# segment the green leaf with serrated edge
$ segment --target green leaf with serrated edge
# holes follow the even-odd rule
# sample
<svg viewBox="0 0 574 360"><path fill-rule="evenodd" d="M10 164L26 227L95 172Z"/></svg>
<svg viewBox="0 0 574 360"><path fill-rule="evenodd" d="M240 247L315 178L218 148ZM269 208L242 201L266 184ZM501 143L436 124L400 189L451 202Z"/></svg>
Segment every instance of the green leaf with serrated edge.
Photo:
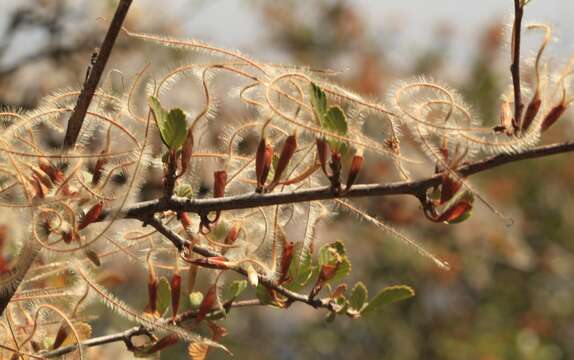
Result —
<svg viewBox="0 0 574 360"><path fill-rule="evenodd" d="M232 301L238 297L247 287L249 283L245 280L236 280L226 285L222 293L222 297L224 300L224 302Z"/></svg>
<svg viewBox="0 0 574 360"><path fill-rule="evenodd" d="M193 309L197 309L201 305L204 296L202 292L196 291L198 292L193 292L189 294L188 298L189 298L190 305Z"/></svg>
<svg viewBox="0 0 574 360"><path fill-rule="evenodd" d="M164 277L159 278L158 287L157 310L162 316L171 304L171 289L169 281Z"/></svg>
<svg viewBox="0 0 574 360"><path fill-rule="evenodd" d="M159 101L156 97L151 96L149 99L149 103L154 115L155 121L160 133L161 138L164 143L169 149L174 150L180 147L185 140L187 132L187 124L185 120L185 115L182 110L177 108L172 109L168 112L162 107Z"/></svg>
<svg viewBox="0 0 574 360"><path fill-rule="evenodd" d="M316 118L322 126L324 120L323 120L327 111L327 101L325 93L314 83L311 83L311 103L314 114Z"/></svg>
<svg viewBox="0 0 574 360"><path fill-rule="evenodd" d="M302 249L300 243L296 249L294 258L293 258L289 269L289 273L291 281L283 286L293 291L299 291L309 283L313 276L318 274L318 268L312 264L312 259L308 252Z"/></svg>
<svg viewBox="0 0 574 360"><path fill-rule="evenodd" d="M325 128L331 131L340 135L347 135L348 127L345 115L343 111L340 107L330 107L325 116Z"/></svg>
<svg viewBox="0 0 574 360"><path fill-rule="evenodd" d="M349 306L358 312L360 312L363 308L367 302L368 298L368 290L362 282L357 282L353 288L352 293L349 299Z"/></svg>
<svg viewBox="0 0 574 360"><path fill-rule="evenodd" d="M385 288L370 301L367 305L362 311L361 314L367 314L381 307L381 306L413 297L415 293L414 289L408 286L404 285L396 285L394 286L390 286Z"/></svg>

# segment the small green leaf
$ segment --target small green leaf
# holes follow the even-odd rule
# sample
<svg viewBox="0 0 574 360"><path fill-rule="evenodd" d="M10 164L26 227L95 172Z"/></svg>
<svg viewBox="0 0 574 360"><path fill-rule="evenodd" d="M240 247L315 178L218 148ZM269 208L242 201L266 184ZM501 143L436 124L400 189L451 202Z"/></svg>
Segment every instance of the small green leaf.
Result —
<svg viewBox="0 0 574 360"><path fill-rule="evenodd" d="M222 296L225 301L225 302L232 301L238 297L247 287L249 283L245 280L236 280L226 286L226 287L223 291Z"/></svg>
<svg viewBox="0 0 574 360"><path fill-rule="evenodd" d="M362 310L366 303L368 299L368 291L366 287L362 282L357 282L352 291L351 297L349 299L349 303L350 307L358 312Z"/></svg>
<svg viewBox="0 0 574 360"><path fill-rule="evenodd" d="M318 258L319 268L320 268L324 265L338 265L337 271L333 277L327 283L333 283L337 282L341 280L350 273L351 269L351 264L348 259L346 255L346 250L342 242L338 241L331 244L326 245L322 246L319 252L319 260Z"/></svg>
<svg viewBox="0 0 574 360"><path fill-rule="evenodd" d="M184 183L178 185L175 189L175 193L178 197L191 198L193 197L193 188L190 184Z"/></svg>
<svg viewBox="0 0 574 360"><path fill-rule="evenodd" d="M171 304L171 289L169 281L165 277L161 277L158 283L158 291L157 306L157 310L162 316Z"/></svg>
<svg viewBox="0 0 574 360"><path fill-rule="evenodd" d="M340 135L347 135L348 127L345 115L343 111L340 107L331 107L327 112L324 118L324 128Z"/></svg>
<svg viewBox="0 0 574 360"><path fill-rule="evenodd" d="M265 305L269 305L273 304L273 299L269 293L269 292L266 287L261 284L259 284L256 290L256 297L260 300L261 304Z"/></svg>
<svg viewBox="0 0 574 360"><path fill-rule="evenodd" d="M374 297L361 312L362 314L366 314L375 310L379 308L384 305L399 301L413 297L415 293L414 289L408 286L404 285L396 285L384 288L381 292Z"/></svg>
<svg viewBox="0 0 574 360"><path fill-rule="evenodd" d="M159 101L156 97L150 95L149 104L154 114L154 117L160 133L161 138L165 145L171 150L179 149L185 140L187 132L187 124L185 120L185 115L182 110L177 108L172 109L168 112L162 107Z"/></svg>
<svg viewBox="0 0 574 360"><path fill-rule="evenodd" d="M315 274L316 276L318 272L318 267L313 266L311 257L308 252L299 250L295 252L296 255L293 259L289 270L290 276L292 280L285 286L289 289L293 291L299 291L308 284Z"/></svg>
<svg viewBox="0 0 574 360"><path fill-rule="evenodd" d="M323 124L324 118L327 111L327 101L325 93L315 83L311 83L311 103L315 117L320 124Z"/></svg>
<svg viewBox="0 0 574 360"><path fill-rule="evenodd" d="M203 296L204 297L202 292L196 291L198 292L193 292L189 294L189 301L192 308L197 309L201 304L203 300Z"/></svg>

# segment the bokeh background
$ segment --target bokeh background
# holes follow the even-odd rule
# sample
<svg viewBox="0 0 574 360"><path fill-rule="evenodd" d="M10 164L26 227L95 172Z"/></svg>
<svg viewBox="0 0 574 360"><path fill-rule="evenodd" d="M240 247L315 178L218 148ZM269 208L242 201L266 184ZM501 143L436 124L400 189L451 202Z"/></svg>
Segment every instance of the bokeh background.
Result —
<svg viewBox="0 0 574 360"><path fill-rule="evenodd" d="M483 360L516 359L557 360L574 358L574 158L571 154L514 164L472 177L472 181L502 212L515 220L510 227L479 203L469 221L450 226L427 223L416 202L409 198L364 199L359 203L372 213L401 229L450 262L454 269L445 273L372 226L342 215L320 226L320 241L344 240L353 264L350 283L361 279L373 290L401 282L416 288L417 296L360 320L338 318L332 323L325 323L323 314L298 304L285 311L255 308L232 312L226 323L230 334L224 341L239 359L474 359ZM303 0L264 1L260 0L135 0L126 25L139 31L191 37L240 50L262 60L340 70L337 81L361 93L383 98L393 81L421 74L443 80L461 91L488 123L497 123L500 93L509 85L508 24L511 18L512 0L412 0L394 1L360 0L353 1ZM0 106L33 108L42 97L59 88L81 86L91 54L99 43L117 2L105 0L4 0L0 2ZM526 21L542 21L554 25L556 38L546 52L552 66L558 67L574 55L574 2L567 0L533 0L527 8ZM121 36L109 64L110 75L104 80L121 87L144 63L167 65L181 60L182 54L176 51L150 51L151 47ZM359 181L368 182L396 180L390 164L382 162L365 169ZM573 139L572 112L544 137L546 143ZM93 358L132 358L119 343L92 353ZM126 327L116 319L103 317L95 325L96 336ZM129 284L119 282L114 292L131 303L145 303L146 299L134 298ZM540 41L540 36L526 36L525 55L529 55ZM162 359L185 359L182 347L161 354ZM213 352L209 359L228 358L222 353Z"/></svg>

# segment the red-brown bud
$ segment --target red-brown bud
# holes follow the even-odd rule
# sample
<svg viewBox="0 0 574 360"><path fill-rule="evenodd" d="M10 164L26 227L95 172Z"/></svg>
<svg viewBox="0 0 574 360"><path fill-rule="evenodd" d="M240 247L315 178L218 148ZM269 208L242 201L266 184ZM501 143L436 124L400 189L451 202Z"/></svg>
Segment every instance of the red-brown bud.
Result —
<svg viewBox="0 0 574 360"><path fill-rule="evenodd" d="M58 330L54 341L52 345L52 350L58 349L64 342L68 336L67 326L69 325L65 324L65 323L60 326Z"/></svg>
<svg viewBox="0 0 574 360"><path fill-rule="evenodd" d="M171 280L171 291L172 319L175 319L177 315L180 301L181 287L181 280L182 282L181 275L178 273L174 273Z"/></svg>
<svg viewBox="0 0 574 360"><path fill-rule="evenodd" d="M294 249L294 243L285 241L283 248L283 251L281 257L280 267L279 280L279 285L289 280L289 269L292 261Z"/></svg>
<svg viewBox="0 0 574 360"><path fill-rule="evenodd" d="M184 174L188 168L192 156L193 150L194 140L192 131L192 127L190 127L187 132L187 135L183 145L182 144L181 159L181 171L180 176Z"/></svg>
<svg viewBox="0 0 574 360"><path fill-rule="evenodd" d="M94 167L94 172L92 178L92 184L94 185L98 184L101 179L103 171L103 167L107 164L108 160L104 157L100 157L102 158L98 158ZM102 151L101 155L105 155L107 150L103 150L105 151Z"/></svg>
<svg viewBox="0 0 574 360"><path fill-rule="evenodd" d="M217 288L214 283L208 290L199 307L198 313L197 313L195 321L196 324L204 320L206 316L212 309L216 299L216 294Z"/></svg>
<svg viewBox="0 0 574 360"><path fill-rule="evenodd" d="M297 139L296 135L291 135L286 138L280 156L277 162L277 166L275 170L274 178L272 182L273 184L277 184L280 180L281 176L288 165L297 148Z"/></svg>
<svg viewBox="0 0 574 360"><path fill-rule="evenodd" d="M85 215L80 222L78 226L78 230L81 230L97 220L100 216L102 212L103 206L103 202L99 202L93 206Z"/></svg>
<svg viewBox="0 0 574 360"><path fill-rule="evenodd" d="M327 165L328 157L330 150L329 144L328 143L325 138L317 138L316 141L318 158L322 169L325 175L329 176L328 172L327 171Z"/></svg>
<svg viewBox="0 0 574 360"><path fill-rule="evenodd" d="M221 270L229 270L229 263L228 259L222 256L215 256L213 257L201 258L188 261L191 263L203 267Z"/></svg>
<svg viewBox="0 0 574 360"><path fill-rule="evenodd" d="M222 171L215 171L214 174L214 188L213 192L215 198L219 198L224 196L227 182L227 174L225 170L220 170Z"/></svg>
<svg viewBox="0 0 574 360"><path fill-rule="evenodd" d="M445 211L436 221L439 222L444 222L449 223L458 221L465 214L472 209L472 204L466 201L461 201Z"/></svg>
<svg viewBox="0 0 574 360"><path fill-rule="evenodd" d="M355 182L362 167L364 160L361 149L354 156L352 160L351 165L348 176L345 190L346 192L350 191L351 187Z"/></svg>
<svg viewBox="0 0 574 360"><path fill-rule="evenodd" d="M187 229L188 228L191 226L191 219L189 213L185 212L182 212L180 215L180 220L183 227Z"/></svg>
<svg viewBox="0 0 574 360"><path fill-rule="evenodd" d="M49 176L53 183L57 183L61 182L64 178L64 175L61 170L57 169L51 162L44 158L39 158L38 161L39 166L41 170Z"/></svg>
<svg viewBox="0 0 574 360"><path fill-rule="evenodd" d="M156 315L157 311L158 287L158 280L154 270L150 267L148 274L148 304L145 311L153 315Z"/></svg>
<svg viewBox="0 0 574 360"><path fill-rule="evenodd" d="M265 138L262 138L258 146L256 156L256 171L257 185L256 192L262 192L265 183L267 179L268 174L271 167L273 155L273 150L271 146L267 143Z"/></svg>
<svg viewBox="0 0 574 360"><path fill-rule="evenodd" d="M448 175L443 175L442 181L440 203L441 205L445 203L453 197L459 190L462 186L462 182L455 179Z"/></svg>
<svg viewBox="0 0 574 360"><path fill-rule="evenodd" d="M531 124L538 113L540 109L542 102L537 92L532 100L528 106L526 111L525 114L522 125L522 132L524 132L528 130Z"/></svg>
<svg viewBox="0 0 574 360"><path fill-rule="evenodd" d="M542 123L541 127L541 131L544 132L545 131L553 125L564 113L567 109L567 105L563 102L561 102L561 103L552 108L548 114L547 114Z"/></svg>

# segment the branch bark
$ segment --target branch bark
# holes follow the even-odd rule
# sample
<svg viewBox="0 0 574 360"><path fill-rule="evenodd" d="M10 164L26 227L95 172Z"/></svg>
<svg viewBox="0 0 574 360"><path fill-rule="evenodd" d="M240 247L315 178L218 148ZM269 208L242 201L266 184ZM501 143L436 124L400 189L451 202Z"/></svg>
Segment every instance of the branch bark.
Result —
<svg viewBox="0 0 574 360"><path fill-rule="evenodd" d="M440 184L443 174L438 174L422 180L379 184L354 185L350 191L342 195L333 193L330 186L318 187L299 191L263 194L253 193L220 198L200 199L187 199L174 197L167 199L160 199L139 203L123 210L124 217L144 220L156 213L170 210L178 212L191 212L203 214L213 211L235 210L294 203L342 198L400 195L413 195L418 197L429 188ZM513 162L529 159L539 158L574 151L574 141L537 147L514 154L503 154L490 157L486 159L474 162L459 168L457 172L464 176L469 176ZM183 245L174 243L180 250Z"/></svg>
<svg viewBox="0 0 574 360"><path fill-rule="evenodd" d="M512 63L510 69L513 81L514 97L514 103L515 109L513 125L515 132L521 129L522 124L521 123L523 107L521 90L520 69L520 59L522 20L523 19L524 9L521 0L514 0L514 7L515 13L512 34L512 48L511 46Z"/></svg>
<svg viewBox="0 0 574 360"><path fill-rule="evenodd" d="M89 106L99 83L115 42L131 4L133 0L120 0L117 8L103 41L96 59L90 71L79 96L73 112L69 119L66 133L64 141L64 148L68 149L74 146L84 121Z"/></svg>

